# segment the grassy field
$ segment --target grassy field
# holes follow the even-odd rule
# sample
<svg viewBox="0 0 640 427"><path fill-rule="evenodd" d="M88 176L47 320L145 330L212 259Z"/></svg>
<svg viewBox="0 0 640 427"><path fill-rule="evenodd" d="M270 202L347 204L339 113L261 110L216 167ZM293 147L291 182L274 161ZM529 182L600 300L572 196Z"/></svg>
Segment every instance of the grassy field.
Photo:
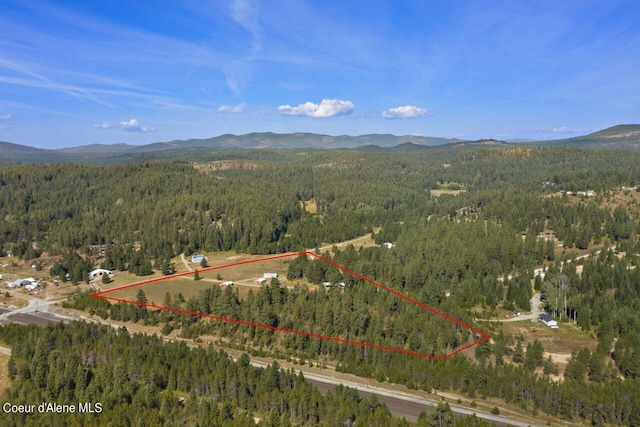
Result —
<svg viewBox="0 0 640 427"><path fill-rule="evenodd" d="M252 262L239 265L233 265L241 262L264 258L264 256L238 255L231 255L211 257L212 269L208 271L198 268L198 274L201 280L194 280L195 273L180 277L176 277L161 281L110 292L105 296L131 300L135 300L140 288L145 292L147 301L162 305L167 291L172 295L180 293L187 299L192 296L198 295L201 290L215 286L221 286L223 282L230 281L234 283L234 291L238 293L241 299L245 297L252 288L254 292L261 286L254 283L255 279L263 277L264 273L277 273L281 285L291 287L298 283L306 285L306 282L291 282L286 279L288 264L295 256L280 259ZM128 277L122 280L122 284L133 283L154 278L159 275L140 277Z"/></svg>
<svg viewBox="0 0 640 427"><path fill-rule="evenodd" d="M437 182L437 189L430 190L431 195L435 198L444 194L457 195L466 191L466 189L464 185L460 183L454 182Z"/></svg>
<svg viewBox="0 0 640 427"><path fill-rule="evenodd" d="M27 305L27 301L24 300L15 296L15 289L8 292L12 296L7 297L4 290L0 295L0 304L3 304L7 306L12 306L18 308L23 307Z"/></svg>
<svg viewBox="0 0 640 427"><path fill-rule="evenodd" d="M553 329L546 326L537 320L530 322L526 321L522 322L504 323L497 328L507 333L516 336L522 335L526 342L532 342L536 339L540 340L546 352L569 354L573 351L578 351L583 348L587 347L593 350L597 347L597 340L582 330L572 323L560 323L558 329Z"/></svg>
<svg viewBox="0 0 640 427"><path fill-rule="evenodd" d="M301 205L306 212L312 214L316 214L317 212L317 205L315 201L315 199L311 199L303 202L301 200Z"/></svg>

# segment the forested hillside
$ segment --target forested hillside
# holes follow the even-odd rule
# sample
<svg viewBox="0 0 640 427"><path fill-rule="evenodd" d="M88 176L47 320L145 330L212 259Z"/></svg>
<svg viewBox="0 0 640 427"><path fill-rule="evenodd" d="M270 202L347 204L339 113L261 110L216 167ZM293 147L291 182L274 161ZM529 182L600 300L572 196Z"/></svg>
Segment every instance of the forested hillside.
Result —
<svg viewBox="0 0 640 427"><path fill-rule="evenodd" d="M10 325L0 329L0 339L13 347L9 371L13 384L6 397L12 402L50 402L77 407L78 402L98 402L102 405L100 413L67 413L62 416L56 413L4 413L2 423L6 426L42 425L104 425L106 419L113 426L148 425L255 426L254 416L262 419L261 426L313 425L332 426L350 423L396 426L409 425L404 421L392 418L388 410L375 399L360 399L354 389L340 387L324 396L299 374L281 369L276 363L264 369L251 367L249 358L245 355L234 361L225 353L203 348L192 349L181 343L164 343L160 338L143 335L130 336L124 329L117 331L110 327L76 323L70 326L59 325L42 329Z"/></svg>
<svg viewBox="0 0 640 427"><path fill-rule="evenodd" d="M452 147L398 153L322 151L236 151L202 155L197 162L147 162L108 166L65 164L16 165L0 168L0 252L36 264L46 259L52 261L51 277L76 283L87 281L87 272L96 266L145 276L155 270L171 274L171 262L182 253L232 251L255 254L286 253L371 235L377 245L365 248L350 246L321 251L322 256L494 335L492 341L441 362L300 337L282 336L269 331L122 304L115 304L80 294L68 305L111 319L156 326L190 340L211 334L251 353L335 363L340 370L426 390L452 390L470 396L496 397L528 411L603 424L640 425L640 334L638 257L640 154L629 151L593 151L574 148L536 148L463 144ZM289 264L288 278L314 284L344 282L346 289L310 292L304 287L288 289L273 281L241 298L237 292L215 286L189 299L168 290L164 306L233 317L276 326L318 332L434 354L450 351L474 340L468 331L434 321L348 275L302 256ZM560 373L547 348L551 344L534 334L507 332L501 322L487 322L518 310L530 311L533 292L547 294L544 308L563 324L583 333ZM41 386L54 395L78 392L72 383L48 378L45 371L36 384L25 351L14 338L14 392L41 393ZM153 394L170 386L172 370L162 367L167 377L154 385L138 382L126 399L116 395L112 408L137 402L138 387L158 399L155 406L162 407L166 394ZM274 405L256 394L256 406L242 403L228 411L243 426L245 410L269 413ZM299 424L309 420L309 412L284 411L279 404L274 417L289 413L289 421ZM146 338L125 338L100 332L101 339L126 347ZM369 413L353 412L350 419L389 416L375 404ZM174 420L192 416L202 403L198 396L191 412L175 409ZM321 414L325 397L319 398L313 422L330 424ZM292 375L273 399L281 399L297 380ZM206 396L212 383L222 388L216 376L197 392ZM53 336L77 333L61 328L49 331ZM119 366L115 351L105 365ZM534 269L548 268L544 278L534 275ZM82 336L88 326L74 326ZM37 345L40 334L30 331ZM57 338L47 344L55 351ZM63 338L75 345L81 339Z"/></svg>

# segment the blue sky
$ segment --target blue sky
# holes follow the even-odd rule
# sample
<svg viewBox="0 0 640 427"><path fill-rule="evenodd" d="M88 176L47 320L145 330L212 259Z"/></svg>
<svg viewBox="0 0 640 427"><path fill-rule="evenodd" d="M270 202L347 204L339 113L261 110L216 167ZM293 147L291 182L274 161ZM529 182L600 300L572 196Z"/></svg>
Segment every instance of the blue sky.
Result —
<svg viewBox="0 0 640 427"><path fill-rule="evenodd" d="M621 123L640 123L640 3L633 1L352 1L162 1L3 1L0 9L0 140L45 148L120 143L135 144L261 131L339 134L393 133L466 138L549 139L571 137Z"/></svg>

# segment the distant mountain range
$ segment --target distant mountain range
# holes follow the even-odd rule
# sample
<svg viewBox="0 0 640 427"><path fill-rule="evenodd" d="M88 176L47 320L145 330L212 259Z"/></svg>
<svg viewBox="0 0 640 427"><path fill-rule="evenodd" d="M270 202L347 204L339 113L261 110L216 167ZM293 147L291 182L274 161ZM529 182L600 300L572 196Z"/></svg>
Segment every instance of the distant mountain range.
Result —
<svg viewBox="0 0 640 427"><path fill-rule="evenodd" d="M478 141L409 135L399 136L388 134L372 134L356 136L334 136L310 133L277 134L269 132L240 135L227 134L205 139L176 140L167 142L158 142L140 146L129 145L121 143L112 145L96 144L53 150L42 149L6 142L0 142L0 160L3 164L19 162L76 162L91 163L120 162L126 159L147 158L157 155L163 158L204 150L263 149L356 149L360 151L383 152L402 152L425 149L437 146L450 145L458 147L462 145L514 145L515 141L482 140ZM619 125L586 135L572 138L548 141L535 141L517 142L522 145L533 146L577 146L593 148L640 149L640 125Z"/></svg>
<svg viewBox="0 0 640 427"><path fill-rule="evenodd" d="M640 150L640 125L636 124L624 124L615 126L586 135L565 139L549 141L545 141L536 144L541 144L553 146L573 145L584 147L603 148L626 149Z"/></svg>

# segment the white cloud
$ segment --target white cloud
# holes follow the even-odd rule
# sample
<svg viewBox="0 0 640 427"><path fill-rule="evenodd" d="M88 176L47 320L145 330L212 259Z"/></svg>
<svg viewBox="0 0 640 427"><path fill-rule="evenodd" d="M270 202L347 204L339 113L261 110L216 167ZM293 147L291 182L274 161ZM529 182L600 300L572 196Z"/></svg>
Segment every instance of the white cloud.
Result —
<svg viewBox="0 0 640 427"><path fill-rule="evenodd" d="M246 104L243 103L235 106L224 105L219 107L217 110L218 113L231 113L236 114L241 113L245 111Z"/></svg>
<svg viewBox="0 0 640 427"><path fill-rule="evenodd" d="M555 133L576 133L587 132L588 130L589 129L576 128L572 128L565 126L561 126L563 127L554 128L553 131Z"/></svg>
<svg viewBox="0 0 640 427"><path fill-rule="evenodd" d="M253 37L253 50L255 51L260 50L262 44L263 32L258 20L259 10L259 4L257 1L247 0L233 0L231 4L231 18L235 21L251 34Z"/></svg>
<svg viewBox="0 0 640 427"><path fill-rule="evenodd" d="M428 114L428 110L420 107L407 105L408 106L401 106L389 109L382 112L381 117L388 119L402 119L415 118L419 117L424 116Z"/></svg>
<svg viewBox="0 0 640 427"><path fill-rule="evenodd" d="M262 50L263 40L263 30L259 21L260 3L256 0L232 0L230 7L230 14L231 18L251 35L251 49L243 55L239 53L233 61L227 61L223 69L226 77L225 81L230 90L237 95L240 94L251 79L253 73L255 56Z"/></svg>
<svg viewBox="0 0 640 427"><path fill-rule="evenodd" d="M277 108L278 113L282 115L303 116L322 118L333 117L350 113L356 106L350 101L331 99L323 99L320 104L309 102L293 107L289 105L282 105Z"/></svg>
<svg viewBox="0 0 640 427"><path fill-rule="evenodd" d="M105 123L92 125L94 129L111 129L115 126L113 124L106 122Z"/></svg>
<svg viewBox="0 0 640 427"><path fill-rule="evenodd" d="M156 128L149 126L144 126L140 125L136 119L132 119L128 121L120 121L120 127L125 130L131 132L153 132Z"/></svg>
<svg viewBox="0 0 640 427"><path fill-rule="evenodd" d="M140 132L144 133L151 132L155 131L155 128L151 126L144 126L140 125L136 119L131 119L127 121L122 121L117 124L106 122L101 124L97 124L93 125L93 129L113 129L118 128L130 132Z"/></svg>
<svg viewBox="0 0 640 427"><path fill-rule="evenodd" d="M0 115L0 120L9 120L13 118L15 114L11 113L6 113L8 114ZM0 130L2 130L8 128L9 126L5 124L0 124Z"/></svg>

